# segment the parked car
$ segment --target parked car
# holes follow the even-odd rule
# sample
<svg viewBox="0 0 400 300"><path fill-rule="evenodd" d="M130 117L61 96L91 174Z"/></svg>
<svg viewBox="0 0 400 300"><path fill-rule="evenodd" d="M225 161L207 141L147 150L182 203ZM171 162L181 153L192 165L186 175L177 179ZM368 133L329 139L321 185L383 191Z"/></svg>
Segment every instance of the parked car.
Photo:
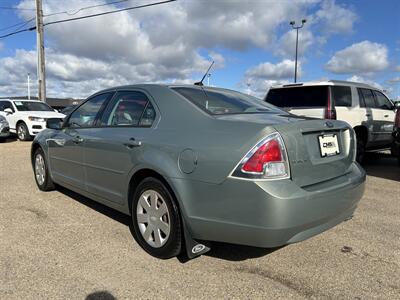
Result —
<svg viewBox="0 0 400 300"><path fill-rule="evenodd" d="M195 86L153 85L133 85L104 90L91 96L62 121L48 119L48 129L37 135L32 145L31 154L35 180L40 190L47 191L54 188L54 182L131 216L136 239L142 248L152 255L161 258L168 258L178 255L184 246L189 257L202 254L210 247L201 241L217 241L261 247L274 247L301 241L324 231L347 219L351 218L364 191L365 172L355 161L355 132L345 122L330 120L313 120L288 114L251 96L227 89Z"/></svg>
<svg viewBox="0 0 400 300"><path fill-rule="evenodd" d="M394 140L392 148L392 154L396 156L397 156L399 165L400 165L400 103L399 103L396 105L397 107L396 115L395 119L393 133L393 138Z"/></svg>
<svg viewBox="0 0 400 300"><path fill-rule="evenodd" d="M366 84L345 81L329 80L331 81L308 82L275 86L270 89L264 100L289 112L297 115L317 118L334 119L345 121L352 126L356 133L357 137L357 161L362 162L364 158L364 154L366 150L375 150L390 149L393 141L392 135L394 119L394 105L387 97L384 93L376 88Z"/></svg>
<svg viewBox="0 0 400 300"><path fill-rule="evenodd" d="M8 121L11 133L16 133L20 141L27 141L44 129L46 128L46 120L49 118L64 118L65 115L59 113L44 102L39 101L21 100L0 100L0 115L3 115Z"/></svg>
<svg viewBox="0 0 400 300"><path fill-rule="evenodd" d="M5 117L1 115L0 116L0 142L2 142L6 140L9 135L9 125Z"/></svg>

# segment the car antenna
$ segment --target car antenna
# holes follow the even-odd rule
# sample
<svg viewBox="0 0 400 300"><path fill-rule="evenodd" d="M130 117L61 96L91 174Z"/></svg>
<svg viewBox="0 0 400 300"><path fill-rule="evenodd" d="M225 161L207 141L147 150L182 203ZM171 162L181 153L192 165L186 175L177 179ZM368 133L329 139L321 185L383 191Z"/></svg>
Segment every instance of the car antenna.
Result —
<svg viewBox="0 0 400 300"><path fill-rule="evenodd" d="M214 62L213 60L211 64L202 78L201 81L193 83L195 84L193 85L203 86L203 84L204 86L203 81L209 72L214 63Z"/></svg>

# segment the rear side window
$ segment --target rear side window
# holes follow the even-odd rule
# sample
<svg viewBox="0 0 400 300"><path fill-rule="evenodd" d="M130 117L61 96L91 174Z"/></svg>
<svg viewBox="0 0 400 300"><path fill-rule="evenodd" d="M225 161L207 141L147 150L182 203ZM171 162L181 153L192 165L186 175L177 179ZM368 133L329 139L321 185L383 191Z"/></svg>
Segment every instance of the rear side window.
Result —
<svg viewBox="0 0 400 300"><path fill-rule="evenodd" d="M14 113L15 111L12 105L9 101L0 101L0 111L4 111L6 108L10 108Z"/></svg>
<svg viewBox="0 0 400 300"><path fill-rule="evenodd" d="M347 86L332 86L331 88L332 96L336 107L337 106L351 107L352 105L351 88Z"/></svg>
<svg viewBox="0 0 400 300"><path fill-rule="evenodd" d="M360 106L363 107L375 108L376 107L374 97L372 91L369 89L358 88L358 92L360 99Z"/></svg>
<svg viewBox="0 0 400 300"><path fill-rule="evenodd" d="M151 126L155 118L155 110L148 98L144 93L136 91L121 91L116 95L105 111L102 118L101 125L106 126L141 126L146 127Z"/></svg>
<svg viewBox="0 0 400 300"><path fill-rule="evenodd" d="M377 102L377 107L381 109L389 110L393 109L393 105L392 104L381 92L377 91L373 91L375 95L375 98Z"/></svg>
<svg viewBox="0 0 400 300"><path fill-rule="evenodd" d="M328 86L311 86L309 87L295 87L274 89L270 89L266 97L265 101L279 107L325 107L327 104Z"/></svg>

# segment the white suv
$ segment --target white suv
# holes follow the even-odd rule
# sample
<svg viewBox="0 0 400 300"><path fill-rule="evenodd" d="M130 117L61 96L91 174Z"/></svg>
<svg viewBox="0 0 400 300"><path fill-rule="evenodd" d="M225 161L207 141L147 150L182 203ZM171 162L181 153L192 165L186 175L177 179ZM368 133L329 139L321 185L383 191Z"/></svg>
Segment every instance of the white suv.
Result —
<svg viewBox="0 0 400 300"><path fill-rule="evenodd" d="M275 86L270 89L264 100L289 112L297 115L317 118L334 119L345 121L353 127L357 136L357 159L360 163L363 159L365 150L372 150L389 149L393 141L392 134L395 116L395 109L394 105L383 92L376 88L366 84L344 81L330 80L326 81L299 83Z"/></svg>
<svg viewBox="0 0 400 300"><path fill-rule="evenodd" d="M23 141L31 140L33 136L34 136L46 128L46 120L49 118L58 118L63 119L65 115L57 112L45 103L40 101L20 100L0 100L0 115L3 115L9 123L10 131L12 133L16 133L19 139Z"/></svg>

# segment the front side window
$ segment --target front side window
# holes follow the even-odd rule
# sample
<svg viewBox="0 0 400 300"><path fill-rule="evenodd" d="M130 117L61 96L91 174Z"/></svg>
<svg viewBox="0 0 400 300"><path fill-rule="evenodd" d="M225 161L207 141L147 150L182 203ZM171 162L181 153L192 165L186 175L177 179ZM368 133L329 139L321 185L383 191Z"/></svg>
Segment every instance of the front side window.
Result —
<svg viewBox="0 0 400 300"><path fill-rule="evenodd" d="M171 89L179 94L206 112L213 115L228 114L258 113L262 113L279 110L275 107L271 106L259 99L238 92L227 90L220 90L204 88L178 87L174 87Z"/></svg>
<svg viewBox="0 0 400 300"><path fill-rule="evenodd" d="M45 103L37 101L14 101L14 105L15 105L18 111L54 111L50 106Z"/></svg>
<svg viewBox="0 0 400 300"><path fill-rule="evenodd" d="M393 105L392 104L382 93L378 91L374 91L375 97L376 97L377 105L378 108L387 110L391 110L393 109Z"/></svg>
<svg viewBox="0 0 400 300"><path fill-rule="evenodd" d="M369 89L358 88L359 93L359 97L363 99L363 102L361 99L360 104L361 107L374 108L376 107L374 97L372 91Z"/></svg>
<svg viewBox="0 0 400 300"><path fill-rule="evenodd" d="M91 127L95 125L95 121L101 109L107 100L111 97L113 93L105 93L93 97L88 100L70 115L70 117L68 120L68 127Z"/></svg>
<svg viewBox="0 0 400 300"><path fill-rule="evenodd" d="M106 126L145 126L143 127L151 126L155 118L155 110L148 98L144 93L136 91L123 91L117 93L117 94L107 108L104 113L101 121L101 125Z"/></svg>
<svg viewBox="0 0 400 300"><path fill-rule="evenodd" d="M331 88L333 100L334 100L335 106L338 106L351 107L352 105L351 88L347 86L332 86Z"/></svg>

